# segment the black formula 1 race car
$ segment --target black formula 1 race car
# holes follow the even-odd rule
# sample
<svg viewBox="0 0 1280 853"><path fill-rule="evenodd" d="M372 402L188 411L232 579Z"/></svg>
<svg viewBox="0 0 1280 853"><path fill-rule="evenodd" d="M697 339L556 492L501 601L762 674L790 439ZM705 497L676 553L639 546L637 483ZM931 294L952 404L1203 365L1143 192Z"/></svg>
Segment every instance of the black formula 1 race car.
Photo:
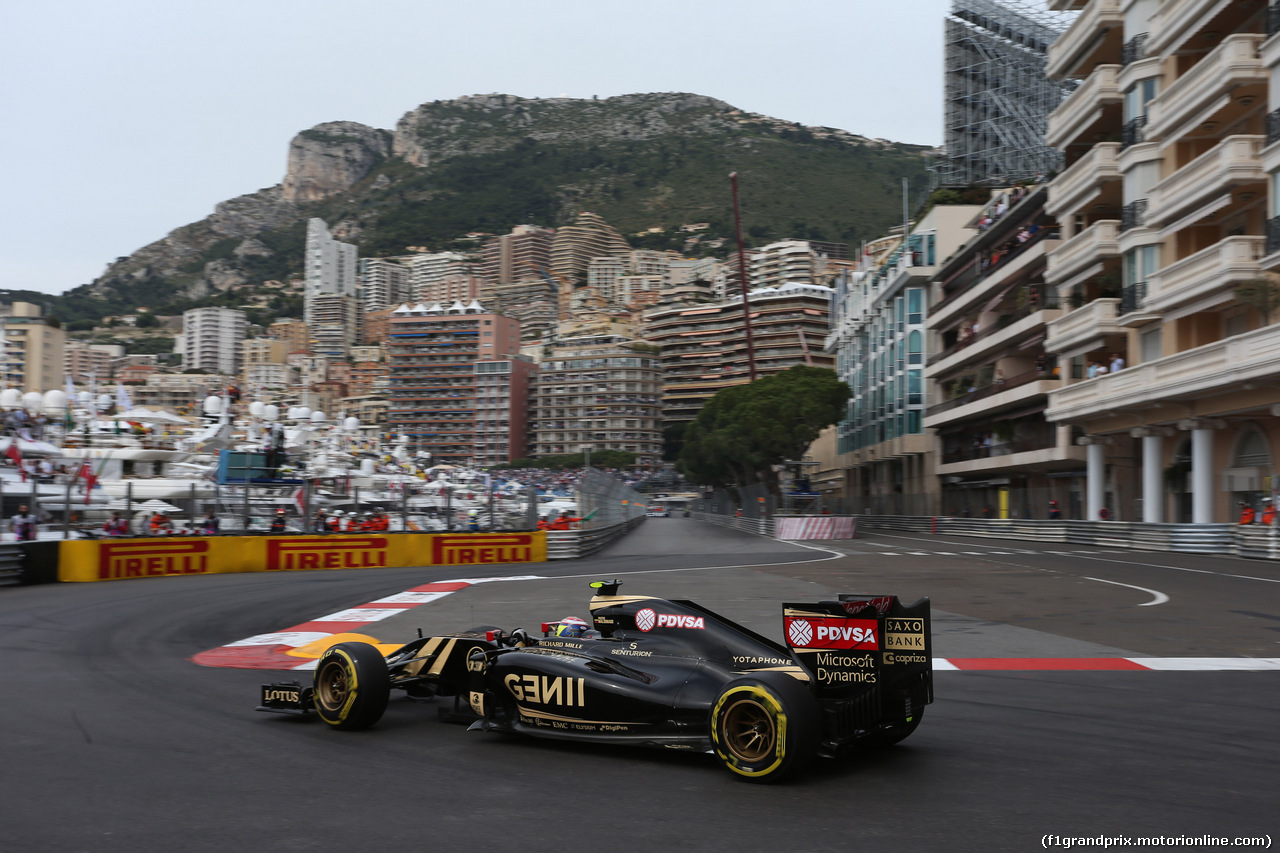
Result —
<svg viewBox="0 0 1280 853"><path fill-rule="evenodd" d="M619 581L599 581L590 603L593 627L578 639L547 635L555 623L543 625L543 637L488 628L416 639L384 657L373 645L349 641L331 647L319 658L312 687L295 682L263 685L260 711L316 714L335 729L363 729L376 723L384 713L393 686L414 697L453 696L452 708L440 710L443 717L472 722L471 729L521 733L539 737L714 752L727 769L747 780L775 782L818 756L833 757L856 743L892 745L912 734L933 697L929 605L927 598L905 606L894 596L839 595L836 600L783 605L785 647L690 601L619 594Z"/></svg>

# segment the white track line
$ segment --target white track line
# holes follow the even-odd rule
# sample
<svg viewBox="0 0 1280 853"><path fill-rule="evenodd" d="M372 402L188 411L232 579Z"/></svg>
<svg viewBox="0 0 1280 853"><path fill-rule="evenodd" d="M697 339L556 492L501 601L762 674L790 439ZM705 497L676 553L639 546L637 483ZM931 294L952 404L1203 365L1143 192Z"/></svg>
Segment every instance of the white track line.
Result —
<svg viewBox="0 0 1280 853"><path fill-rule="evenodd" d="M1169 596L1161 592L1154 590L1134 585L1126 584L1108 580L1089 577L1085 577L1084 579L1126 587L1145 592L1154 596L1152 601L1142 603L1136 606L1152 606L1162 604L1169 601Z"/></svg>

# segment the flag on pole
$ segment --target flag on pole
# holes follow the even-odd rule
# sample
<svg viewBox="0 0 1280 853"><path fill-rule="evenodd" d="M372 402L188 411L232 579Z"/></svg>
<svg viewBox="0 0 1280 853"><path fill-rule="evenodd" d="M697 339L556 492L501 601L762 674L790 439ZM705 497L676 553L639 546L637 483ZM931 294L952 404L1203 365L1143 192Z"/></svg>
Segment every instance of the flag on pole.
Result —
<svg viewBox="0 0 1280 853"><path fill-rule="evenodd" d="M129 411L133 408L131 398L121 382L117 382L116 404L121 413Z"/></svg>
<svg viewBox="0 0 1280 853"><path fill-rule="evenodd" d="M68 373L66 376L66 391L69 405L74 404L76 394L73 382L71 377Z"/></svg>
<svg viewBox="0 0 1280 853"><path fill-rule="evenodd" d="M15 437L10 440L10 444L4 454L12 460L19 471L22 481L25 482L27 478L26 472L23 463L22 457L17 445L18 439Z"/></svg>

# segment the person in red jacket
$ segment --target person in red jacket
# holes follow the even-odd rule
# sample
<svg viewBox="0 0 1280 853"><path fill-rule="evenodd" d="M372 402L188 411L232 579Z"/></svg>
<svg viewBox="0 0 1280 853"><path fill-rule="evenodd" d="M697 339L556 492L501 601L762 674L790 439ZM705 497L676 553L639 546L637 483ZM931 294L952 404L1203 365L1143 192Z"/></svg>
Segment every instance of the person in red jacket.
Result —
<svg viewBox="0 0 1280 853"><path fill-rule="evenodd" d="M584 520L580 517L569 517L567 510L562 512L559 516L551 522L548 528L550 530L568 530L572 529L572 524Z"/></svg>
<svg viewBox="0 0 1280 853"><path fill-rule="evenodd" d="M374 531L383 532L389 531L390 522L389 517L383 509L381 507L377 508L373 517L374 523Z"/></svg>
<svg viewBox="0 0 1280 853"><path fill-rule="evenodd" d="M356 512L353 511L348 513L345 528L345 532L350 533L360 532L362 528L362 523Z"/></svg>

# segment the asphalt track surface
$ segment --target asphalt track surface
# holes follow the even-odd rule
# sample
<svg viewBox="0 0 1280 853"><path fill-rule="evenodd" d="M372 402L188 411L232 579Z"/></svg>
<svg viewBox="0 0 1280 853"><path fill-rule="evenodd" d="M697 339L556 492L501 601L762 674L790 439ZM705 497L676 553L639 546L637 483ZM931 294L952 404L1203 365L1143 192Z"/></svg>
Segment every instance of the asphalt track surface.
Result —
<svg viewBox="0 0 1280 853"><path fill-rule="evenodd" d="M362 733L337 733L317 722L253 712L258 685L274 673L196 666L189 658L201 652L438 580L484 574L454 567L214 576L0 589L4 746L0 851L353 851L413 848L503 850L1024 850L1040 848L1042 836L1278 836L1276 767L1280 754L1280 672L937 672L935 700L917 733L897 747L824 762L784 785L760 786L737 781L706 755L550 743L465 730L436 720L434 704L395 699L379 726ZM832 591L931 596L937 657L1280 657L1280 565L1169 553L1136 554L1035 543L874 533L824 552L679 519L649 519L637 532L597 557L566 563L495 567L491 575L539 575L548 579L476 585L376 627L378 639L400 641L419 625L429 632L480 622L513 627L585 613L589 578L620 577L625 591L691 598L777 636L781 601Z"/></svg>

